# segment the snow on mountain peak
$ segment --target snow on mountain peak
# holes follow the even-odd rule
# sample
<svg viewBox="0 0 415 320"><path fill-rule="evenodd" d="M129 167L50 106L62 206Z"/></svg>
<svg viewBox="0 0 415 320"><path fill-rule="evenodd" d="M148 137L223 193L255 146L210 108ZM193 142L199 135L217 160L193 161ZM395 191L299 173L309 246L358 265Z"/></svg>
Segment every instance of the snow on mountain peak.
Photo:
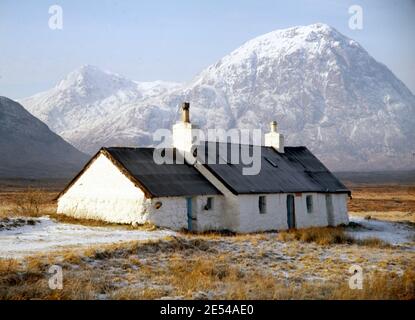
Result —
<svg viewBox="0 0 415 320"><path fill-rule="evenodd" d="M307 26L297 26L286 29L274 31L257 37L247 42L220 60L214 65L209 68L210 70L221 67L224 68L232 64L242 64L250 61L255 64L255 60L262 59L280 59L295 54L307 55L314 54L325 54L328 52L337 50L341 48L351 48L360 47L357 42L352 40L341 34L335 29L323 23L318 23Z"/></svg>
<svg viewBox="0 0 415 320"><path fill-rule="evenodd" d="M89 65L84 65L79 68L69 73L64 79L60 81L56 88L60 90L65 90L72 89L76 88L81 90L84 94L89 94L88 90L95 90L99 88L113 92L120 89L131 88L135 86L134 82L125 78L124 78L117 74L102 70L97 67Z"/></svg>
<svg viewBox="0 0 415 320"><path fill-rule="evenodd" d="M23 105L81 150L92 153L103 145L148 145L152 143L151 135L158 128L169 128L176 118L177 105L184 101L190 101L192 105L192 120L202 127L233 128L262 128L267 131L269 120L278 120L281 130L286 134L288 145L306 145L332 169L341 170L393 169L413 167L413 156L415 136L415 97L405 85L385 66L374 59L357 43L326 24L318 23L307 26L300 26L274 31L252 39L204 70L192 81L183 86L159 82L147 83L137 83L113 74L101 71L95 67L85 66L71 74L57 88L21 101Z"/></svg>

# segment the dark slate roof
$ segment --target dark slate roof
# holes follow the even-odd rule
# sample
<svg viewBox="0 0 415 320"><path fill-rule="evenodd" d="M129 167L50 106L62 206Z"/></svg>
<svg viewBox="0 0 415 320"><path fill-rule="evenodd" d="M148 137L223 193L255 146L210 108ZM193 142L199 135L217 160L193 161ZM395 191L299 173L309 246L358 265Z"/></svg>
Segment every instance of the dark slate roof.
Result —
<svg viewBox="0 0 415 320"><path fill-rule="evenodd" d="M261 157L261 169L258 175L242 175L242 168L247 166L240 163L232 163L230 154L233 146L240 152L242 146L229 143L223 143L205 142L198 148L198 159L204 159L200 155L205 155L204 166L230 190L235 194L266 193L308 192L333 193L351 193L306 147L285 147L285 153L280 153L271 147L244 145L244 147L249 149L251 156L254 148L258 148L254 151L260 151ZM208 149L216 145L222 152L216 151L216 163L212 157L213 152L208 154ZM222 164L219 164L219 157L222 157Z"/></svg>
<svg viewBox="0 0 415 320"><path fill-rule="evenodd" d="M104 152L108 152L138 183L143 188L153 197L172 196L214 195L221 193L192 166L187 164L158 164L154 162L153 157L154 148L134 148L112 147L110 148L103 148Z"/></svg>

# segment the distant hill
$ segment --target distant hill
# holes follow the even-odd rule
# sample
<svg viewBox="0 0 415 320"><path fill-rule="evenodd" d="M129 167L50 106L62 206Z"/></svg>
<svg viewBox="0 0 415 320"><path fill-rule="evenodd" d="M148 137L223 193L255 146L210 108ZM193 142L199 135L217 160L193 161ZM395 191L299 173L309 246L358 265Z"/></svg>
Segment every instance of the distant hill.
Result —
<svg viewBox="0 0 415 320"><path fill-rule="evenodd" d="M20 104L6 97L0 97L0 178L28 178L32 179L43 178L61 178L74 175L82 166L86 161L88 157L50 130L48 126L25 110Z"/></svg>
<svg viewBox="0 0 415 320"><path fill-rule="evenodd" d="M403 170L399 171L385 171L363 172L335 172L334 174L344 183L349 184L366 184L370 185L393 184L415 184L415 170Z"/></svg>

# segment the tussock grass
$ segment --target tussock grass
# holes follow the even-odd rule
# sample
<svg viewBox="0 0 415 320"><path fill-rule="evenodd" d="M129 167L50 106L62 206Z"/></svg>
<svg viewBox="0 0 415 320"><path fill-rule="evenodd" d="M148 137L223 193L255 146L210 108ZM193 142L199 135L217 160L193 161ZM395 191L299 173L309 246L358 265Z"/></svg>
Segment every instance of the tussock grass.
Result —
<svg viewBox="0 0 415 320"><path fill-rule="evenodd" d="M313 227L315 228L299 229L294 229L286 231L282 231L278 233L277 238L282 241L290 241L295 240L305 242L314 242L321 245L342 244L350 244L354 243L354 239L346 234L343 229L339 228L329 227Z"/></svg>
<svg viewBox="0 0 415 320"><path fill-rule="evenodd" d="M67 263L75 265L81 265L84 261L84 256L75 251L68 251L63 254L62 259L64 261Z"/></svg>
<svg viewBox="0 0 415 320"><path fill-rule="evenodd" d="M406 270L402 276L400 276L395 273L386 273L378 272L363 281L363 290L351 290L345 286L334 290L333 293L336 299L375 299L388 300L392 299L411 300L415 300L415 265L413 265Z"/></svg>
<svg viewBox="0 0 415 320"><path fill-rule="evenodd" d="M63 282L63 290L51 290L49 287L47 274L26 272L26 273L11 275L8 284L0 286L0 298L3 300L23 300L32 299L55 300L69 300L80 299L82 300L95 299L98 294L107 290L108 290L108 284L98 278L93 278L87 273L80 274L66 273ZM3 284L4 279L3 277L2 282Z"/></svg>
<svg viewBox="0 0 415 320"><path fill-rule="evenodd" d="M276 281L271 278L258 278L253 282L258 285L262 285L263 290L260 294L260 299L315 299L348 300L352 299L363 300L387 300L394 299L411 300L415 299L415 275L413 270L409 269L401 276L391 273L377 272L363 280L363 288L354 290L350 289L347 281L333 283L329 282L306 282L296 285L289 285L280 281ZM251 299L251 292L242 287L237 296L231 294L231 298L242 299ZM251 289L252 285L247 287Z"/></svg>
<svg viewBox="0 0 415 320"><path fill-rule="evenodd" d="M377 299L415 299L415 264L401 264L407 271L400 276L392 272L370 272L364 275L363 290L351 290L348 286L347 265L341 275L329 281L312 281L299 277L287 281L276 274L270 273L269 267L245 268L246 260L237 260L228 253L219 253L209 247L209 241L204 239L171 238L163 240L109 245L83 250L62 252L55 256L34 256L21 261L10 259L0 259L0 299L95 299L101 297L113 299L159 299L165 297L192 299ZM64 268L63 290L51 290L48 286L48 269L51 264L58 264ZM119 276L132 286L115 285ZM259 255L255 255L255 260L262 259ZM262 260L255 262L263 267ZM281 261L285 267L287 262ZM327 267L327 260L323 266ZM318 259L313 264L318 263Z"/></svg>
<svg viewBox="0 0 415 320"><path fill-rule="evenodd" d="M360 245L376 248L392 248L392 246L384 241L378 238L366 238L368 239L363 239L355 240L355 244L356 243Z"/></svg>
<svg viewBox="0 0 415 320"><path fill-rule="evenodd" d="M0 259L0 274L6 274L12 272L13 272L17 269L20 264L20 263L18 260L14 259Z"/></svg>
<svg viewBox="0 0 415 320"><path fill-rule="evenodd" d="M179 261L175 260L170 262L168 268L171 278L170 280L172 285L174 285L179 295L188 296L197 291L208 291L216 289L223 283L227 283L234 282L244 277L243 274L238 272L237 268L232 268L222 259L214 261L200 259L195 261L187 262Z"/></svg>
<svg viewBox="0 0 415 320"><path fill-rule="evenodd" d="M345 233L343 227L312 227L314 228L299 229L295 229L284 231L279 232L276 239L283 241L295 241L293 240L309 243L316 243L324 246L338 244L354 244L372 247L381 248L387 248L392 247L382 240L377 238L361 239L355 239Z"/></svg>
<svg viewBox="0 0 415 320"><path fill-rule="evenodd" d="M47 272L51 264L63 265L55 261L49 261L48 258L35 256L21 261L6 259L0 259L0 300L4 300L51 299L58 300L81 299L95 299L97 294L113 289L110 282L104 280L98 272L81 269L82 272L74 270L63 269L63 290L53 290L49 288L48 282L51 275Z"/></svg>
<svg viewBox="0 0 415 320"><path fill-rule="evenodd" d="M177 237L171 236L162 240L122 243L95 246L88 249L78 248L48 255L31 257L23 260L0 259L0 299L95 299L101 297L115 299L157 299L165 297L192 299L394 299L415 299L415 266L411 263L411 253L391 249L379 239L354 240L341 228L314 228L277 233L276 239L292 243L283 244L286 251L275 251L275 236L265 233L242 235L219 232L206 232L202 234L185 233ZM61 222L95 226L120 226L115 224L92 220L80 219L54 214L56 207L51 192L30 189L17 193L0 194L0 215L13 216L36 216L46 214ZM360 263L364 270L363 290L351 290L347 283L349 262L339 259L340 252L350 258L350 263ZM64 290L52 290L48 287L49 267L52 263L64 267ZM387 208L382 206L382 199L372 194L370 199L371 208L391 210L403 205L396 199L387 195ZM375 219L388 215L391 219L398 219L395 211L386 211L380 215L374 214L366 208L364 214L369 214ZM363 197L354 202L356 207L369 204ZM138 226L144 230L153 230L154 226ZM374 272L368 264L377 266L380 271ZM407 270L402 274L395 274L392 270ZM240 246L248 251L230 250ZM331 246L335 244L353 244L350 246ZM255 247L255 251L249 251L249 247ZM306 280L315 278L327 280ZM378 262L376 257L383 256Z"/></svg>

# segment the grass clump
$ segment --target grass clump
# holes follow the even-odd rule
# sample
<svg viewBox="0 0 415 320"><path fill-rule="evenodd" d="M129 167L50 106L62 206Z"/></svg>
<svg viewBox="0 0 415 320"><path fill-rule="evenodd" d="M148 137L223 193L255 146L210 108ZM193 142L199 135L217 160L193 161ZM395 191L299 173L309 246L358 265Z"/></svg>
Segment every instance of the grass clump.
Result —
<svg viewBox="0 0 415 320"><path fill-rule="evenodd" d="M20 196L16 197L15 204L16 202L16 214L20 216L25 216L38 217L43 214L42 210L44 206L48 201L46 198L45 193L40 190L36 189L29 188L26 192L22 193Z"/></svg>
<svg viewBox="0 0 415 320"><path fill-rule="evenodd" d="M293 229L279 232L277 236L278 240L285 241L292 241L294 240L309 243L316 243L324 246L336 244L354 244L376 248L387 248L392 247L382 240L377 238L359 239L355 239L346 233L342 227L311 227L313 228L299 229Z"/></svg>
<svg viewBox="0 0 415 320"><path fill-rule="evenodd" d="M354 239L346 234L343 229L331 227L312 227L314 228L300 229L293 229L286 231L279 232L277 236L279 240L284 241L290 241L295 240L309 243L312 242L322 245L339 244L350 244L354 243Z"/></svg>

